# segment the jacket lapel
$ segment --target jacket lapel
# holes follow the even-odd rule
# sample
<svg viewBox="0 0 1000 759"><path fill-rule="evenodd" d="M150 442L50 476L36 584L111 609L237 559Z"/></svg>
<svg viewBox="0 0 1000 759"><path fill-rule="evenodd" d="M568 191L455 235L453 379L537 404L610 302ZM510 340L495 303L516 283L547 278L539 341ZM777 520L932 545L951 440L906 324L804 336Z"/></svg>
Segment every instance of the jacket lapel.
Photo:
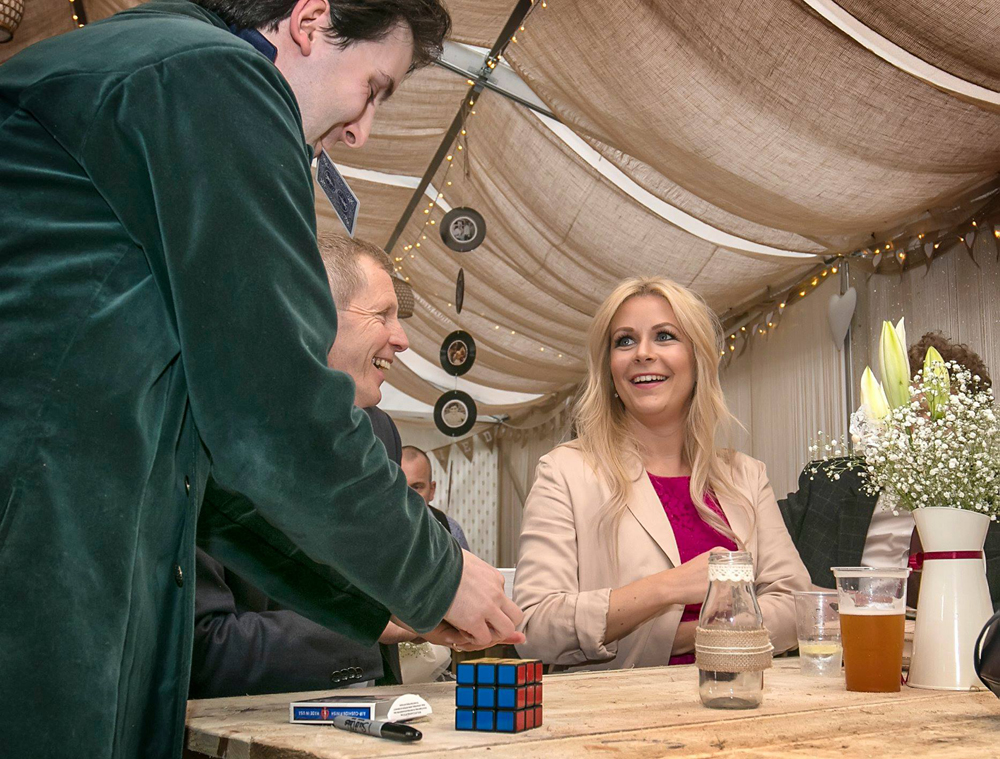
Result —
<svg viewBox="0 0 1000 759"><path fill-rule="evenodd" d="M632 493L628 503L628 510L666 555L672 566L676 567L681 563L677 546L673 531L659 499L646 473L643 469L640 475L633 485Z"/></svg>

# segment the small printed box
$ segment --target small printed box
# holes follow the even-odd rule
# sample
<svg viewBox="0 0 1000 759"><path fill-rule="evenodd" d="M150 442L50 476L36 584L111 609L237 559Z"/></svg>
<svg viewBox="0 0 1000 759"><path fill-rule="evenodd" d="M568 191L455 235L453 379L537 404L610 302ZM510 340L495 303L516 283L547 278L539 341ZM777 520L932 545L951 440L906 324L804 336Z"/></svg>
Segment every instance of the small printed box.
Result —
<svg viewBox="0 0 1000 759"><path fill-rule="evenodd" d="M472 709L457 708L455 716L455 726L456 730L475 730L475 715Z"/></svg>
<svg viewBox="0 0 1000 759"><path fill-rule="evenodd" d="M496 712L492 710L484 710L475 710L475 730L480 731L494 731L495 727L495 720Z"/></svg>
<svg viewBox="0 0 1000 759"><path fill-rule="evenodd" d="M461 707L471 708L475 707L476 690L473 686L456 686L456 706Z"/></svg>

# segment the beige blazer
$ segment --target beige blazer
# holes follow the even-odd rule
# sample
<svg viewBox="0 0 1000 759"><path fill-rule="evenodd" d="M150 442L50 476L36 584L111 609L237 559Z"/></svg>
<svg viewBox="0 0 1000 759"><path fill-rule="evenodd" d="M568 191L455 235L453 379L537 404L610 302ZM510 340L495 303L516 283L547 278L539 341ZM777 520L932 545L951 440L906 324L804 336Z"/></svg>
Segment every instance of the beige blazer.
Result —
<svg viewBox="0 0 1000 759"><path fill-rule="evenodd" d="M617 535L619 561L616 567L606 545L608 528L598 526L601 509L609 498L609 490L586 461L574 442L555 448L538 462L537 478L525 504L513 598L525 614L520 627L528 641L517 647L522 656L537 658L549 663L596 669L611 669L667 665L683 608L674 604L617 642L605 643L606 623L611 590L681 563L672 528L649 478L644 471L637 478ZM744 540L753 557L758 602L777 654L797 644L792 590L810 590L810 578L788 534L762 463L739 453L734 462L735 485L750 498L755 514L752 530L744 507L722 498L719 503L735 533Z"/></svg>

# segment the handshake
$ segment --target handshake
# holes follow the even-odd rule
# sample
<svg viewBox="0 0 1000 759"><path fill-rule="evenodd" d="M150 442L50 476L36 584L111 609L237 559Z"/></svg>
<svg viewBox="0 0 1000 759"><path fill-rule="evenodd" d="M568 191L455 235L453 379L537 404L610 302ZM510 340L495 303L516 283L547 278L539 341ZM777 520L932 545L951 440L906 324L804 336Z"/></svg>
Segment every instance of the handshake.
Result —
<svg viewBox="0 0 1000 759"><path fill-rule="evenodd" d="M426 633L418 634L394 617L382 637L382 643L397 642L418 636L425 641L463 651L484 649L497 644L517 644L525 642L525 636L515 631L523 616L522 612L505 594L503 577L499 571L471 553L463 550L464 565L461 579L453 601L442 622L434 629Z"/></svg>

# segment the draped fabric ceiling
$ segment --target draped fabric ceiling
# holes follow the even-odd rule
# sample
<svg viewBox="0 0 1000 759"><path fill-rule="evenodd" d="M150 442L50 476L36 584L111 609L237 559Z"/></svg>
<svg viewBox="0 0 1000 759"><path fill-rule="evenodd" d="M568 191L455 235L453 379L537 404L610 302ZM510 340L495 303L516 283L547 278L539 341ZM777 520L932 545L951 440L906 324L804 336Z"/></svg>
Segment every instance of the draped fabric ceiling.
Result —
<svg viewBox="0 0 1000 759"><path fill-rule="evenodd" d="M975 84L982 97L972 97L926 82L825 19L816 9L833 0L675 0L643 1L538 0L505 56L507 64L582 143L574 148L550 121L492 91L480 94L452 155L435 173L432 185L444 198L424 196L391 253L416 292L416 311L407 328L413 350L435 364L443 337L454 329L468 330L478 342L477 362L466 379L491 388L543 395L517 410L552 408L580 379L585 369L583 345L590 314L618 280L636 274L664 274L697 290L720 315L770 286L788 284L824 258L866 247L895 229L918 223L928 232L935 225L935 211L980 188L993 189L1000 164L1000 57L995 44L1000 28L1000 6L990 0L840 0L835 7L865 27L879 46L910 53L948 81ZM470 89L464 77L434 65L412 75L380 111L369 143L361 150L338 149L333 156L362 201L358 236L385 246ZM513 0L451 0L453 41L490 49L516 4ZM442 244L437 230L444 209L468 205L483 214L489 227L486 242L473 253L455 254ZM432 404L443 389L397 362L390 380L399 390ZM66 14L65 0L31 0L16 43L40 36L43 15ZM83 0L90 22L134 3L129 0ZM342 228L321 194L317 204L319 229L338 234ZM454 281L460 266L466 271L465 306L460 316L454 309ZM668 222L663 205L684 213L693 223Z"/></svg>

